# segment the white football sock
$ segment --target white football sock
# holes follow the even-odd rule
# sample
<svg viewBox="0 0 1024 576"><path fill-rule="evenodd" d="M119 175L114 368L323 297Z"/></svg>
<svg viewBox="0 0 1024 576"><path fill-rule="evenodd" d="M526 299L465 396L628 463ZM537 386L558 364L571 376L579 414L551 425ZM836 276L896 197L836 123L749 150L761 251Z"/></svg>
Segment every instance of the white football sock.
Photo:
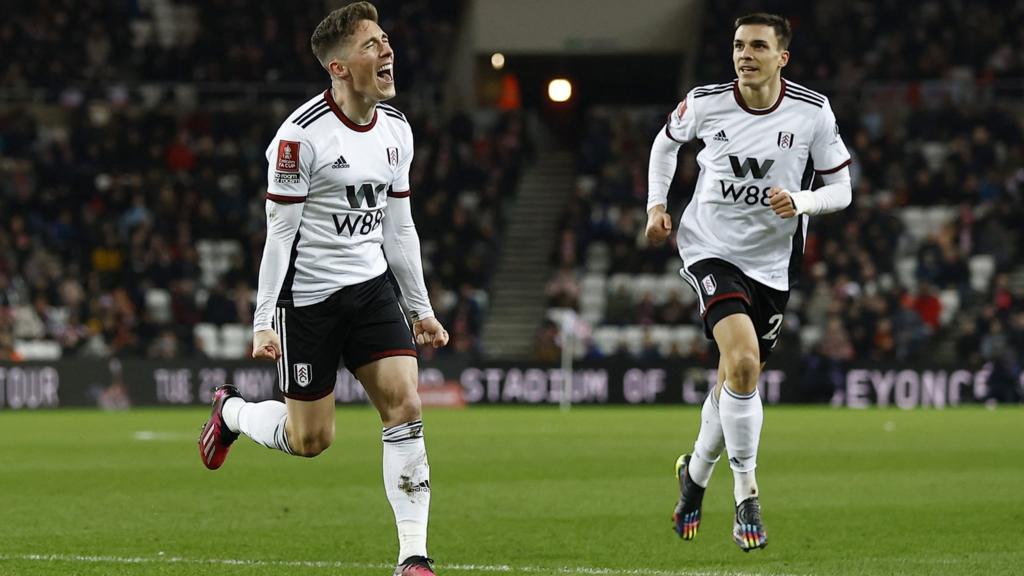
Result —
<svg viewBox="0 0 1024 576"><path fill-rule="evenodd" d="M229 430L239 434L239 412L246 402L245 400L237 396L233 396L224 401L221 414Z"/></svg>
<svg viewBox="0 0 1024 576"><path fill-rule="evenodd" d="M384 429L382 434L383 446L383 472L386 494L394 512L400 547L398 560L399 564L411 556L427 556L426 546L430 496L429 468L423 435L422 419Z"/></svg>
<svg viewBox="0 0 1024 576"><path fill-rule="evenodd" d="M293 454L286 437L287 409L283 402L270 400L261 402L244 402L237 410L237 417L238 431L260 444L269 448L280 450L289 454ZM230 400L225 403L225 409L230 401L233 404ZM227 424L231 429L231 423ZM225 415L226 423L228 417ZM232 410L237 406L233 405Z"/></svg>
<svg viewBox="0 0 1024 576"><path fill-rule="evenodd" d="M757 388L748 395L742 395L732 391L727 384L721 393L719 403L720 414L730 466L734 473L734 494L737 504L750 497L758 495L755 473L758 446L763 420L763 408Z"/></svg>
<svg viewBox="0 0 1024 576"><path fill-rule="evenodd" d="M701 424L698 435L694 445L693 455L688 466L688 471L691 479L701 487L706 487L711 476L716 462L725 445L725 441L719 411L719 404L712 389L705 399L701 412Z"/></svg>

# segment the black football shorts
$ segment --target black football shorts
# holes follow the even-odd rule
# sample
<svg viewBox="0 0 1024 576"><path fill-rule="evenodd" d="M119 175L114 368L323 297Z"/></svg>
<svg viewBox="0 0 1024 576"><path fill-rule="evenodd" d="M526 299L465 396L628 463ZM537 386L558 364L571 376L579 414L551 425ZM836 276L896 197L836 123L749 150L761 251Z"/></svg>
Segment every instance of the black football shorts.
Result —
<svg viewBox="0 0 1024 576"><path fill-rule="evenodd" d="M285 397L300 400L316 400L333 393L339 367L342 361L349 371L354 372L360 367L380 359L393 356L418 356L408 323L401 309L394 289L386 273L373 279L340 289L322 302L302 307L277 306L273 326L281 339L282 355L278 362L279 385Z"/></svg>
<svg viewBox="0 0 1024 576"><path fill-rule="evenodd" d="M711 258L683 266L682 275L698 294L706 338L713 339L713 328L722 319L732 314L741 313L747 314L751 319L758 337L760 357L763 363L778 343L789 295L788 291L775 290L750 278L734 265L721 259Z"/></svg>

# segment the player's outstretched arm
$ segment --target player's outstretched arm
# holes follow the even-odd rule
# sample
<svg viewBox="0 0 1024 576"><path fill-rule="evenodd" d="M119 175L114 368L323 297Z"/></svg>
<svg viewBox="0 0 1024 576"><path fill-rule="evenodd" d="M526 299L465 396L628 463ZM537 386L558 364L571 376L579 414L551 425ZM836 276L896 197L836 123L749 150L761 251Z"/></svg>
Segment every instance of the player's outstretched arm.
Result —
<svg viewBox="0 0 1024 576"><path fill-rule="evenodd" d="M257 304L254 316L253 358L277 360L281 353L281 346L278 334L272 328L272 320L280 291L287 273L292 243L300 224L304 203L279 203L272 200L266 200L267 224L267 237L260 267L257 294Z"/></svg>

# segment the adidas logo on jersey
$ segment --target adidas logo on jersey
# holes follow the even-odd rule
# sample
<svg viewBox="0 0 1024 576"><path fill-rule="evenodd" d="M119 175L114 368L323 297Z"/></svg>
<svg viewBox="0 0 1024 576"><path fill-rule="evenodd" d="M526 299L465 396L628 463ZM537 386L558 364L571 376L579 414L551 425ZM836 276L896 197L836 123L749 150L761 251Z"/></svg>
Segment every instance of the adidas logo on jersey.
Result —
<svg viewBox="0 0 1024 576"><path fill-rule="evenodd" d="M713 140L715 141L728 142L729 140L724 130L720 130L719 132L714 135Z"/></svg>
<svg viewBox="0 0 1024 576"><path fill-rule="evenodd" d="M337 160L333 163L331 167L332 169L349 168L350 166L346 161L343 155L340 155Z"/></svg>

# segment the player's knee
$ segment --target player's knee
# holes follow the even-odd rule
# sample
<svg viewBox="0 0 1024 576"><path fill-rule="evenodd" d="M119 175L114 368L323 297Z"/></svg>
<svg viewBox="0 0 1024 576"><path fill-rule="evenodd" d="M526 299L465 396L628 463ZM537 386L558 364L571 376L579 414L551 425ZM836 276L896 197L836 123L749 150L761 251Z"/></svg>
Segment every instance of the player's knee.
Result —
<svg viewBox="0 0 1024 576"><path fill-rule="evenodd" d="M381 415L382 419L386 426L392 426L421 419L422 413L422 408L420 398L413 387L408 393L395 397L393 402L389 405Z"/></svg>
<svg viewBox="0 0 1024 576"><path fill-rule="evenodd" d="M760 370L760 363L757 350L738 352L728 355L726 369L728 385L733 391L740 393L750 393L756 388Z"/></svg>
<svg viewBox="0 0 1024 576"><path fill-rule="evenodd" d="M325 428L301 431L293 438L289 437L289 444L294 454L306 457L314 457L318 455L328 448L333 443L335 432L333 426Z"/></svg>

